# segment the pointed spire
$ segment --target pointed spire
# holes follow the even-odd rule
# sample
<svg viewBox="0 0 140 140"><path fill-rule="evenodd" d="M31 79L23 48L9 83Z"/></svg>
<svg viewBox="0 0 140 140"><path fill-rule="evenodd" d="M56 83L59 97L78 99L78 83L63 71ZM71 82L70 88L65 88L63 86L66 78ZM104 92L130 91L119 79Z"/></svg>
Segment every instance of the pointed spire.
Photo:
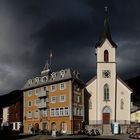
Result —
<svg viewBox="0 0 140 140"><path fill-rule="evenodd" d="M99 38L99 41L96 43L96 47L99 47L104 43L105 39L108 39L110 43L111 43L113 47L117 47L117 45L113 42L110 31L109 25L108 12L108 8L109 7L105 6L105 14L104 23L103 30Z"/></svg>
<svg viewBox="0 0 140 140"><path fill-rule="evenodd" d="M47 60L44 67L43 71L46 70L48 70L50 66L49 65L48 60Z"/></svg>

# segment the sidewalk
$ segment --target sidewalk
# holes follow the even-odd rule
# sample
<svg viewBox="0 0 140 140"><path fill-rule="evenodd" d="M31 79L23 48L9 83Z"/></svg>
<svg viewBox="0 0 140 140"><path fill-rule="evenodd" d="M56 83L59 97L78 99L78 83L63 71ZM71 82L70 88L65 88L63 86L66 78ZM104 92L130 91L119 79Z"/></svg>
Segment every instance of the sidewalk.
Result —
<svg viewBox="0 0 140 140"><path fill-rule="evenodd" d="M97 136L93 136L79 135L65 136L56 136L58 137L47 136L47 138L48 140L57 139L87 139L85 138L90 139L106 139L121 140L132 140L131 137L130 139L128 134L124 134L126 135L117 135L103 136L105 135Z"/></svg>
<svg viewBox="0 0 140 140"><path fill-rule="evenodd" d="M96 138L105 138L119 140L131 140L133 139L129 138L129 134L122 134L120 135L114 135L106 136L100 135L102 136L96 136Z"/></svg>

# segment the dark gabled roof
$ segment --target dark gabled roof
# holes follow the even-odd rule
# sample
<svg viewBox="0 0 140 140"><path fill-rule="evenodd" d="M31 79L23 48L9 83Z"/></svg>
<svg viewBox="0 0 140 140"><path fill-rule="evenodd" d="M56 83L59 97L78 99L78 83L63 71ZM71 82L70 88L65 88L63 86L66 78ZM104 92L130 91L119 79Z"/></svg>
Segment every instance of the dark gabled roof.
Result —
<svg viewBox="0 0 140 140"><path fill-rule="evenodd" d="M44 82L41 82L39 79L39 82L35 84L35 78L31 79L28 80L23 88L24 91L27 90L39 87L46 85L55 84L61 82L67 81L68 80L73 79L78 82L84 87L85 85L85 83L81 80L79 76L80 76L78 72L69 68L68 68L66 69L65 69L58 71L50 73L49 72L49 76L46 72L45 74L47 75L42 75L37 77L35 77L40 79L43 78L45 76L49 77L48 78L48 80ZM33 84L30 85L28 84L29 80L33 81ZM64 71L64 75L62 78L60 72L63 71ZM55 77L53 80L52 76L55 75Z"/></svg>
<svg viewBox="0 0 140 140"><path fill-rule="evenodd" d="M100 36L98 41L95 46L97 49L97 47L101 47L101 45L106 41L104 40L108 39L112 46L116 48L117 46L113 40L112 39L109 26L109 23L107 11L105 11L105 15L104 22L103 30Z"/></svg>
<svg viewBox="0 0 140 140"><path fill-rule="evenodd" d="M125 86L133 93L133 90L121 79L117 74L117 79Z"/></svg>
<svg viewBox="0 0 140 140"><path fill-rule="evenodd" d="M97 75L95 76L86 83L86 86L90 85L93 81L97 79Z"/></svg>

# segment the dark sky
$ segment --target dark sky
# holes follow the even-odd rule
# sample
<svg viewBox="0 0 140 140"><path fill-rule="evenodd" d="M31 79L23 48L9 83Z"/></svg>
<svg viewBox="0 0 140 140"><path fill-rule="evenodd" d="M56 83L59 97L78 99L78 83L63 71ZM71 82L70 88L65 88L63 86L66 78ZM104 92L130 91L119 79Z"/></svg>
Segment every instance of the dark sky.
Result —
<svg viewBox="0 0 140 140"><path fill-rule="evenodd" d="M49 50L52 50L53 55L52 62L52 66L53 72L65 68L71 68L79 71L83 80L86 82L95 75L96 71L95 43L96 43L103 28L103 22L105 13L103 7L108 6L109 19L110 23L110 28L113 41L118 45L117 52L117 68L119 76L123 79L127 79L136 76L140 74L140 0L0 0L0 94L4 94L16 89L22 89L22 88L28 79L33 78L39 75L49 55Z"/></svg>

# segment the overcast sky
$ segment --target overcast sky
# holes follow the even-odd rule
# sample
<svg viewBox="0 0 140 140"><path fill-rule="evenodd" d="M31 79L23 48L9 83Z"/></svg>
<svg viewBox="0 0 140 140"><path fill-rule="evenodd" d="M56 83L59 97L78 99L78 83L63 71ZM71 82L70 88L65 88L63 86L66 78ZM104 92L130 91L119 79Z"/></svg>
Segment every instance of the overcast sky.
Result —
<svg viewBox="0 0 140 140"><path fill-rule="evenodd" d="M140 74L140 0L0 0L0 94L5 94L13 90L22 88L28 79L33 78L40 75L40 73L44 66L49 54L49 50L52 50L53 55L52 62L52 68L54 72L65 68L70 68L78 70L80 73L82 78L85 82L92 78L96 73L95 43L96 43L103 28L104 12L104 7L108 5L110 28L113 41L118 45L117 52L117 68L119 76L123 79L128 79Z"/></svg>

